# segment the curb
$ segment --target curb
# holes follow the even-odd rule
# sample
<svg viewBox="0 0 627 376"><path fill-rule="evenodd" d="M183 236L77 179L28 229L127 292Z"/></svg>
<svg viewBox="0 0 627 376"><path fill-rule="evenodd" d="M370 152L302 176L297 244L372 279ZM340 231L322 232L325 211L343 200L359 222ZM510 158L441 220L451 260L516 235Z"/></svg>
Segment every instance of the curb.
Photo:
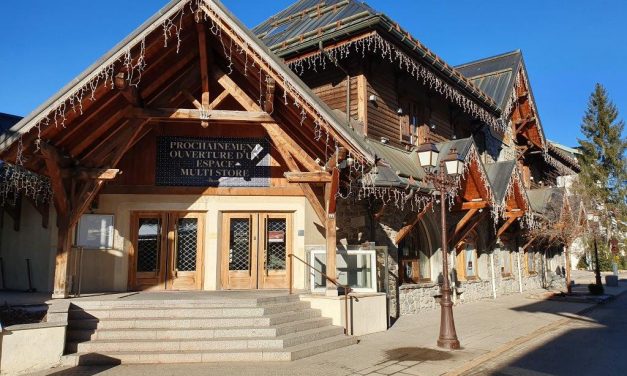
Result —
<svg viewBox="0 0 627 376"><path fill-rule="evenodd" d="M446 373L445 376L456 376L463 375L484 363L493 359L507 351L515 347L523 344L535 338L541 334L546 334L554 331L573 320L570 318L565 318L539 328L528 334L511 341L494 350L473 359L465 363L465 365ZM590 312L602 305L614 300L623 295L627 294L627 289L615 295L610 295L609 299L603 302L591 303L592 305L573 313L578 315L582 315Z"/></svg>

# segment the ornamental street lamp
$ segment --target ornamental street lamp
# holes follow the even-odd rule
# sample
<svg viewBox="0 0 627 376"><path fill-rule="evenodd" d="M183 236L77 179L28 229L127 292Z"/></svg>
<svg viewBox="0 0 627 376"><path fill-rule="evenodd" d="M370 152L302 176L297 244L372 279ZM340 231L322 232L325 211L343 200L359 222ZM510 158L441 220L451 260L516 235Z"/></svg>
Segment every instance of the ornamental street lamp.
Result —
<svg viewBox="0 0 627 376"><path fill-rule="evenodd" d="M464 166L464 162L457 152L456 149L452 148L450 154L439 163L439 172L432 172L437 165L439 151L434 143L428 141L419 147L417 151L420 164L426 172L425 181L432 183L435 189L439 192L441 208L441 230L443 265L443 282L441 286L441 297L440 301L441 311L440 333L437 344L440 347L448 349L460 349L460 343L457 337L454 321L451 296L451 289L449 280L448 261L448 246L446 217L445 198L445 193L456 184L455 176L462 173Z"/></svg>

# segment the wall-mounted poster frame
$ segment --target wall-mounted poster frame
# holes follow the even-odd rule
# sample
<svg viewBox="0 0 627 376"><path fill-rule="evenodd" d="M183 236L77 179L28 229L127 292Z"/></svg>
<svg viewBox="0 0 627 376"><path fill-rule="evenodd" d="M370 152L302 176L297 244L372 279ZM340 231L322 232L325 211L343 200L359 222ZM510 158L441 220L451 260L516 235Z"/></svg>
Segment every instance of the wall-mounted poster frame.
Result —
<svg viewBox="0 0 627 376"><path fill-rule="evenodd" d="M76 243L76 247L81 247L85 249L113 249L114 214L83 214L80 219L77 228Z"/></svg>

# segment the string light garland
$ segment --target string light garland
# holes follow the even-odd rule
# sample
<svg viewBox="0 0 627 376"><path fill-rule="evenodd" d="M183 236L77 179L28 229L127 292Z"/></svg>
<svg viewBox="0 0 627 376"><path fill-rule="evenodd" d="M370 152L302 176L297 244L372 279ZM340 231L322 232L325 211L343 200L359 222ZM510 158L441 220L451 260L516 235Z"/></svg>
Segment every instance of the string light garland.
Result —
<svg viewBox="0 0 627 376"><path fill-rule="evenodd" d="M20 166L2 162L0 165L0 206L10 203L14 204L20 194L31 199L37 204L49 202L52 196L52 191L49 178L45 177L32 172Z"/></svg>
<svg viewBox="0 0 627 376"><path fill-rule="evenodd" d="M424 85L437 92L458 105L463 111L487 124L500 133L505 132L505 125L498 122L498 119L454 87L439 77L431 70L393 45L376 32L346 43L328 48L323 51L318 51L304 57L300 57L288 62L288 66L297 74L302 75L309 69L317 72L318 66L325 70L327 63L335 64L339 61L348 57L351 53L360 54L362 58L366 58L366 53L379 53L383 59L396 64Z"/></svg>

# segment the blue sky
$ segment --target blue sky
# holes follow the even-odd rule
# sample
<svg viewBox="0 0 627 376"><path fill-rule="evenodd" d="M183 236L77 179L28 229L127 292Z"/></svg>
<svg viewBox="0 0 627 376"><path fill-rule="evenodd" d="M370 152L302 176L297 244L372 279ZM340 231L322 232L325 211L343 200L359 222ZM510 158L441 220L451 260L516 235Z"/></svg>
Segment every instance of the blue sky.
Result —
<svg viewBox="0 0 627 376"><path fill-rule="evenodd" d="M621 118L627 118L627 6L627 2L620 0L529 0L522 2L491 0L458 1L370 0L368 4L391 17L449 63L453 65L517 49L522 49L543 125L548 138L570 146L577 144L580 123L590 93L596 82L602 83L621 112ZM4 15L0 28L0 111L24 116L56 92L165 4L168 0L32 0L10 1L0 1L0 14ZM223 0L227 7L246 24L251 27L291 4L295 0Z"/></svg>

